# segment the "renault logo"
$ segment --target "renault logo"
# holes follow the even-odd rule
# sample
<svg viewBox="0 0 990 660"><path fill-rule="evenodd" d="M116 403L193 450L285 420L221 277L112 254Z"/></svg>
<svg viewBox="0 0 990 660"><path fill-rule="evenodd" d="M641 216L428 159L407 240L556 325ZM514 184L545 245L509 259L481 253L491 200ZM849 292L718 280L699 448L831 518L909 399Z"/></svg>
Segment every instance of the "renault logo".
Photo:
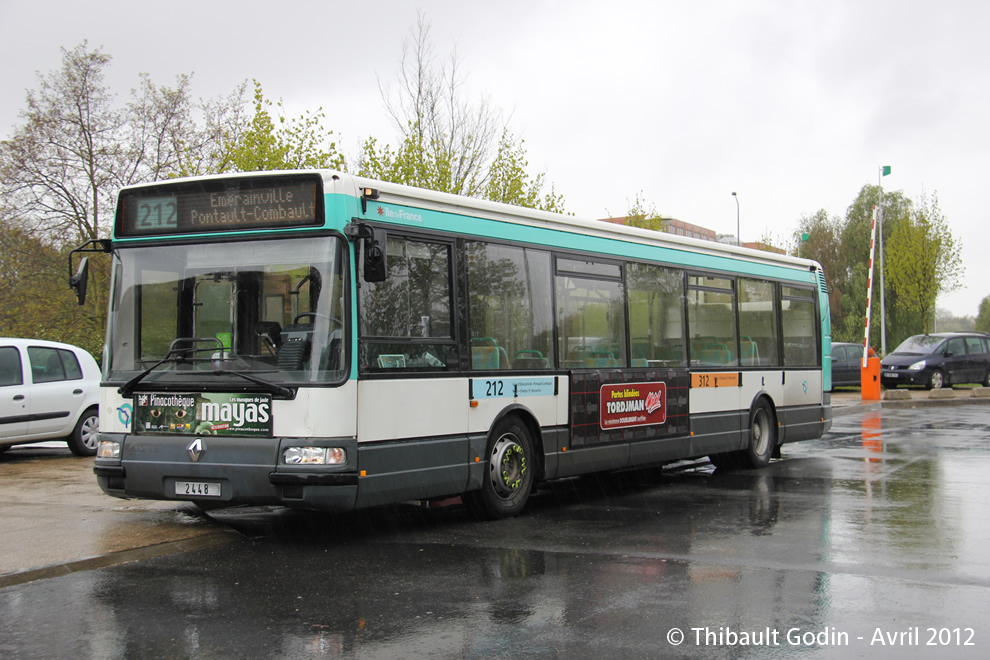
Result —
<svg viewBox="0 0 990 660"><path fill-rule="evenodd" d="M187 451L192 461L197 462L206 449L201 438L197 438L187 446Z"/></svg>

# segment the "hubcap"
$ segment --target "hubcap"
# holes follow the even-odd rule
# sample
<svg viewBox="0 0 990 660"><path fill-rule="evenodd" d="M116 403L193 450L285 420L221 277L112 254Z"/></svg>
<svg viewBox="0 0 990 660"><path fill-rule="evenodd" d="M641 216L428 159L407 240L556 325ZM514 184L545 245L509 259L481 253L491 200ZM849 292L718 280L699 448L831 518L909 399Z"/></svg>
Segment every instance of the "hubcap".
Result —
<svg viewBox="0 0 990 660"><path fill-rule="evenodd" d="M512 496L521 488L527 468L525 454L514 434L505 434L494 443L489 463L490 479L497 495L504 499Z"/></svg>
<svg viewBox="0 0 990 660"><path fill-rule="evenodd" d="M89 449L95 449L98 445L98 417L92 417L85 420L81 428L81 439L84 445Z"/></svg>

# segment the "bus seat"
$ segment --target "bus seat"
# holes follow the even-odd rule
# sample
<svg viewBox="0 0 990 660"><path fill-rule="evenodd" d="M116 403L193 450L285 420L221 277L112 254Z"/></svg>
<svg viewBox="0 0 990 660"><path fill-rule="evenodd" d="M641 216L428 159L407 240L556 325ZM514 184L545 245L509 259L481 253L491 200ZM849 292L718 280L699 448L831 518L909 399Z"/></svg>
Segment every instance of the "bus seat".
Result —
<svg viewBox="0 0 990 660"><path fill-rule="evenodd" d="M753 340L743 340L740 344L740 357L744 366L754 366L759 364L759 351L758 346Z"/></svg>
<svg viewBox="0 0 990 660"><path fill-rule="evenodd" d="M500 354L497 346L480 346L472 345L471 349L472 361L472 368L479 370L491 370L499 368L499 360Z"/></svg>
<svg viewBox="0 0 990 660"><path fill-rule="evenodd" d="M522 350L517 352L513 362L513 368L520 369L545 369L549 368L549 362L545 359L540 351L534 350Z"/></svg>
<svg viewBox="0 0 990 660"><path fill-rule="evenodd" d="M278 354L278 368L282 371L295 371L304 369L310 353L312 332L312 324L291 324L284 327L281 332L281 347Z"/></svg>
<svg viewBox="0 0 990 660"><path fill-rule="evenodd" d="M618 366L618 362L614 357L613 353L606 351L594 351L585 361L586 366L591 367L613 367Z"/></svg>
<svg viewBox="0 0 990 660"><path fill-rule="evenodd" d="M471 337L472 368L480 370L493 369L499 369L499 354L498 345L495 339L490 337Z"/></svg>

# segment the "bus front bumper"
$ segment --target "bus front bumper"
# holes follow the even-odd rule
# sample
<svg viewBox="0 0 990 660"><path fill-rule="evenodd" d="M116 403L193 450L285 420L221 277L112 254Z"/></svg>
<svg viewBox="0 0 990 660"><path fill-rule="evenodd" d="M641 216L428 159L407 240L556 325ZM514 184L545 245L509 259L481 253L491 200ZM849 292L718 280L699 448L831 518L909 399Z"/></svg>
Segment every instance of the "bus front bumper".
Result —
<svg viewBox="0 0 990 660"><path fill-rule="evenodd" d="M350 460L356 461L356 440L351 438L315 439L216 437L201 438L207 449L194 461L189 450L194 438L186 436L139 436L120 434L101 434L101 439L119 443L119 456L114 458L97 456L94 463L94 473L100 488L113 497L161 500L190 501L213 508L243 505L256 506L281 506L339 512L353 510L357 498L358 474L355 464L324 466L280 465L277 460L288 446L311 445L344 446Z"/></svg>

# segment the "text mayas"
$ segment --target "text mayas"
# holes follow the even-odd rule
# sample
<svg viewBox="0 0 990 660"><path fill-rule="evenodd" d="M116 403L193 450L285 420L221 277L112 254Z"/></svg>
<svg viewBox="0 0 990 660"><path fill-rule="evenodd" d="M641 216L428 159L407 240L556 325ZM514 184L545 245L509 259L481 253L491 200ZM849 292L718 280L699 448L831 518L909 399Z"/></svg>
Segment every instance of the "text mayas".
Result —
<svg viewBox="0 0 990 660"><path fill-rule="evenodd" d="M240 427L246 423L255 424L269 422L271 412L270 407L270 402L254 403L237 402L231 403L223 403L201 402L199 418L203 422L218 423L232 423L234 427Z"/></svg>

